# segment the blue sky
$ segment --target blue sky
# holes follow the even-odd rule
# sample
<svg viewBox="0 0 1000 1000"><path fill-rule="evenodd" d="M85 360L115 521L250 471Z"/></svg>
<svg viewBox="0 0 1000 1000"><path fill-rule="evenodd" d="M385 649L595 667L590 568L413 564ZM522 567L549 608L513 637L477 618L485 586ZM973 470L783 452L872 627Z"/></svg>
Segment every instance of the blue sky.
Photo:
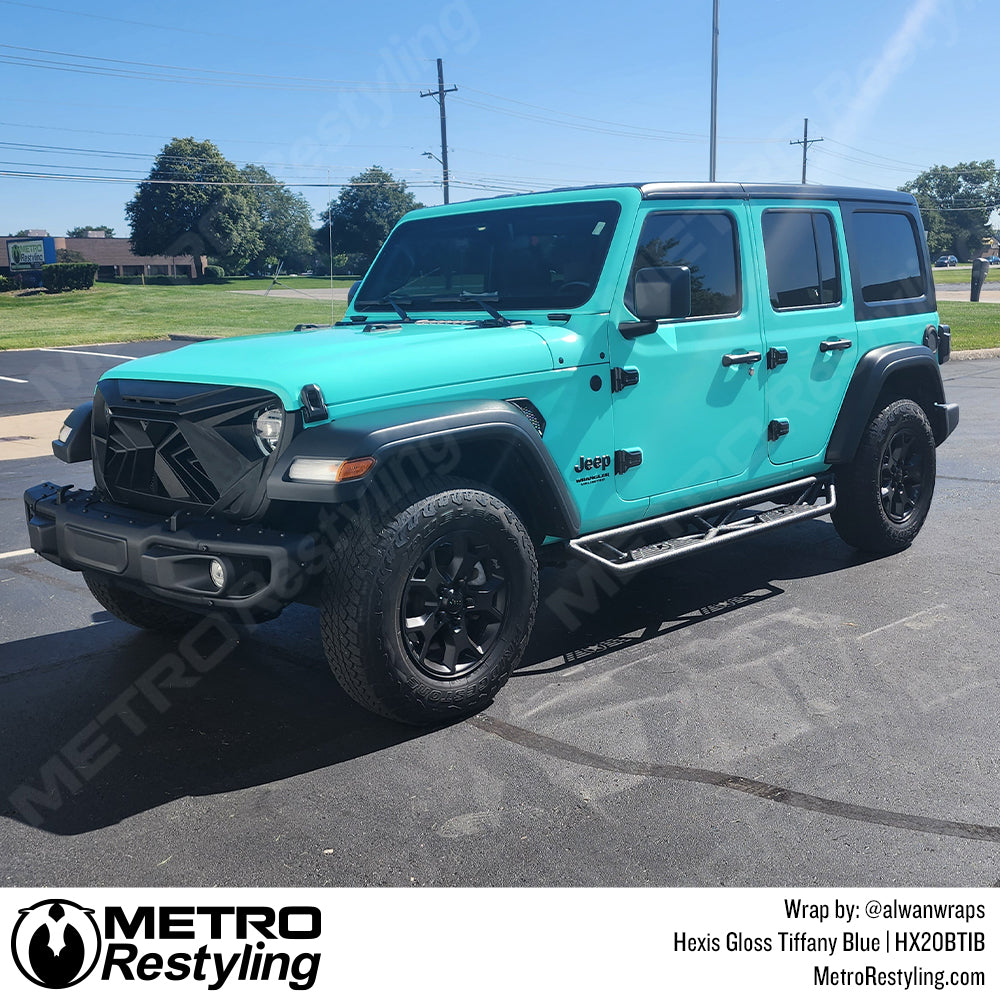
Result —
<svg viewBox="0 0 1000 1000"><path fill-rule="evenodd" d="M72 226L106 224L128 236L123 208L159 150L175 135L212 140L235 163L258 162L305 196L316 210L339 193L338 184L376 162L407 182L421 202L441 203L440 165L422 153L440 154L438 105L419 93L436 87L436 57L444 58L445 83L459 89L446 97L452 202L503 192L626 180L702 180L708 177L712 0L588 5L519 0L344 3L337 0L248 0L191 4L98 5L60 0L0 0L0 233L38 227L58 236ZM809 181L895 188L932 165L998 157L995 107L998 6L985 0L842 0L838 4L780 0L721 0L717 176L719 180L798 181L802 147L789 145L809 117L811 137L824 137L809 150Z"/></svg>

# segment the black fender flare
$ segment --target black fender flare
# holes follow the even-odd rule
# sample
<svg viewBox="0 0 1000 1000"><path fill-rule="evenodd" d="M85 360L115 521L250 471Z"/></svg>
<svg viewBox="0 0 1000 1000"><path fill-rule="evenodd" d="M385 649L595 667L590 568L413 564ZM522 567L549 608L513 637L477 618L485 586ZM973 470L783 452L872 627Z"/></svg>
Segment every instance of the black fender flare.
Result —
<svg viewBox="0 0 1000 1000"><path fill-rule="evenodd" d="M71 429L65 441L56 439L51 442L54 456L69 464L92 460L92 424L93 400L91 399L72 410L64 420L64 424Z"/></svg>
<svg viewBox="0 0 1000 1000"><path fill-rule="evenodd" d="M532 519L547 536L567 538L579 534L581 519L577 505L539 433L519 407L503 400L468 400L414 405L358 414L308 428L297 434L278 458L269 475L266 494L270 500L326 504L356 501L366 494L382 470L392 465L406 465L418 480L421 475L459 473L477 456L481 462L484 451L501 456L505 467L518 470L522 480L517 484L520 492L530 498ZM360 479L334 484L294 481L288 475L295 458L356 459L374 457L376 465Z"/></svg>
<svg viewBox="0 0 1000 1000"><path fill-rule="evenodd" d="M825 461L832 465L846 463L853 459L874 407L889 380L901 380L919 389L914 395L930 410L928 414L937 444L941 444L958 423L958 404L946 405L942 378L936 355L926 346L910 343L884 345L867 353L859 360L846 393L828 445Z"/></svg>

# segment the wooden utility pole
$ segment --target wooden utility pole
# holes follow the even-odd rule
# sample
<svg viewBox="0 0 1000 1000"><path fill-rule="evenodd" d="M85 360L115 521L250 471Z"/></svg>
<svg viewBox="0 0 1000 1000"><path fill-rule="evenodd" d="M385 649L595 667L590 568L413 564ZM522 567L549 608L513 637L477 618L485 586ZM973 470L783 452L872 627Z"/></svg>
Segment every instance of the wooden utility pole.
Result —
<svg viewBox="0 0 1000 1000"><path fill-rule="evenodd" d="M824 141L823 138L819 138L810 140L808 137L808 118L804 118L804 127L803 138L800 140L790 140L790 144L798 144L802 145L802 172L801 183L806 184L807 162L807 154L808 148L812 143Z"/></svg>
<svg viewBox="0 0 1000 1000"><path fill-rule="evenodd" d="M437 64L438 86L436 91L421 92L420 97L433 97L438 101L440 112L441 151L443 198L444 204L449 204L449 178L445 94L459 89L455 86L445 89L443 79L443 61L438 57Z"/></svg>

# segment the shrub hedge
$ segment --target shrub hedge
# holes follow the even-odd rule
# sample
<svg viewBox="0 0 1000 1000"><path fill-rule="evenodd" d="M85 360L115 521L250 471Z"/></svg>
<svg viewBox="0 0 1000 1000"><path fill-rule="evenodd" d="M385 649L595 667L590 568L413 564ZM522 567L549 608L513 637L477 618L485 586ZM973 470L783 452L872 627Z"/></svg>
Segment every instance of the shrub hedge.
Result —
<svg viewBox="0 0 1000 1000"><path fill-rule="evenodd" d="M42 268L43 285L48 292L55 293L72 290L85 290L93 286L98 270L98 264L89 262L44 264Z"/></svg>

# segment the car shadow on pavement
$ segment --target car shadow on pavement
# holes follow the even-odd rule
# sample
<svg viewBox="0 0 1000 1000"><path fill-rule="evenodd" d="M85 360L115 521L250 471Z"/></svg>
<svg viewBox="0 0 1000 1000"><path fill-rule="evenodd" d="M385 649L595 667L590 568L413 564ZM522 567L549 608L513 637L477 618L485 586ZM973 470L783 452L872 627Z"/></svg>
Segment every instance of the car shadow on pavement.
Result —
<svg viewBox="0 0 1000 1000"><path fill-rule="evenodd" d="M432 731L379 719L356 706L338 687L325 667L315 610L295 606L271 624L215 636L209 628L195 646L129 628L97 610L91 627L25 639L5 645L6 665L0 677L0 814L60 836L100 829L182 797L211 795L252 787L331 766L412 741ZM559 670L784 593L772 580L825 574L859 562L860 558L838 542L829 543L830 526L813 524L786 533L782 542L753 541L645 573L592 596L581 585L580 566L545 572L534 638L516 677Z"/></svg>
<svg viewBox="0 0 1000 1000"><path fill-rule="evenodd" d="M649 568L630 577L616 577L596 564L573 563L561 569L551 568L544 572L538 614L532 640L516 676L551 673L694 626L721 615L780 596L785 591L773 581L820 576L868 562L878 557L864 555L843 544L828 521L814 521L789 527L780 533L770 533Z"/></svg>
<svg viewBox="0 0 1000 1000"><path fill-rule="evenodd" d="M429 731L380 719L359 708L340 690L325 666L319 645L309 637L319 628L312 609L292 608L276 622L252 631L237 630L238 641L216 646L223 655L213 658L210 632L198 644L207 657L198 664L174 639L132 629L97 611L93 627L7 643L8 664L20 665L4 672L0 727L0 814L56 834L71 835L102 828L181 797L211 795L255 786L337 764L410 741Z"/></svg>

